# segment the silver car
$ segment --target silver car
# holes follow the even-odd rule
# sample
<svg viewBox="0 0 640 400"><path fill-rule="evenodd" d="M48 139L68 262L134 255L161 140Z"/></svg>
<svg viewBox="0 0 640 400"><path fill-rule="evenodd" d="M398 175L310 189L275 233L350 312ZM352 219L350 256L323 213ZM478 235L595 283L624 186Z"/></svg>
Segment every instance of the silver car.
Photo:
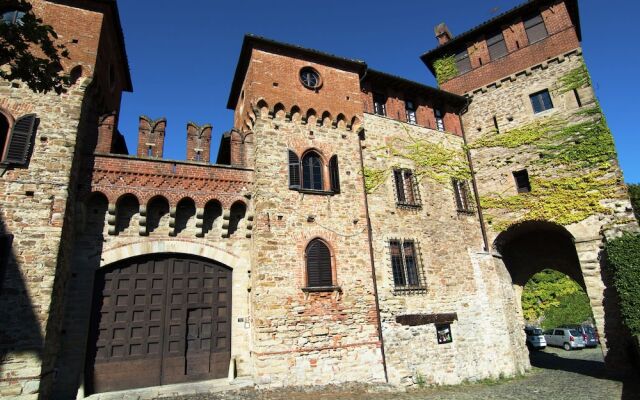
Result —
<svg viewBox="0 0 640 400"><path fill-rule="evenodd" d="M526 339L526 344L530 347L534 349L543 349L547 346L546 340L541 329L533 327L525 327Z"/></svg>
<svg viewBox="0 0 640 400"><path fill-rule="evenodd" d="M568 351L574 349L580 349L585 347L585 343L581 332L574 329L564 328L555 328L550 330L545 331L545 338L548 345L562 347Z"/></svg>

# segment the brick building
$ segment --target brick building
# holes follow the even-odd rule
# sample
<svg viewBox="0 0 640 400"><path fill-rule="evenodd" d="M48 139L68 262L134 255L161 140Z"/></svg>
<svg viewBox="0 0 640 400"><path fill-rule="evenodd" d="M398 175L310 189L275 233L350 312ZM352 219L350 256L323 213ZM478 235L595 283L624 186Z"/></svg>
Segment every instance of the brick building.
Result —
<svg viewBox="0 0 640 400"><path fill-rule="evenodd" d="M600 254L603 242L621 231L636 229L610 134L593 93L581 52L577 0L542 0L527 2L454 38L443 23L434 30L440 45L420 57L441 83L437 89L368 68L366 63L253 36L245 36L227 107L234 111L234 127L223 134L215 165L210 152L212 125L186 124L187 153L184 161L163 159L166 119L140 116L136 155L130 155L117 128L121 93L132 89L116 1L33 0L34 12L55 28L72 52L64 67L78 77L63 96L34 94L19 82L0 82L0 127L3 137L1 195L0 395L27 398L70 398L117 390L244 375L265 386L337 383L345 381L446 384L521 373L529 368L520 303L521 288L534 273L551 266L581 283L589 296L609 367L627 369L628 333L620 322L615 297Z"/></svg>

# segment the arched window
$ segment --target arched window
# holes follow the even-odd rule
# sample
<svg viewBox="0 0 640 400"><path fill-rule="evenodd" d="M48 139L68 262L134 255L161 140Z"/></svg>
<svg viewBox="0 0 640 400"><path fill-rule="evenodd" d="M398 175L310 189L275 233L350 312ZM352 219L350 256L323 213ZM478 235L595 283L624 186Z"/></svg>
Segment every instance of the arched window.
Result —
<svg viewBox="0 0 640 400"><path fill-rule="evenodd" d="M302 185L303 189L323 190L323 181L322 177L323 173L323 165L320 156L314 152L308 152L302 159Z"/></svg>
<svg viewBox="0 0 640 400"><path fill-rule="evenodd" d="M314 239L307 245L306 253L307 287L328 287L333 285L331 261L331 254L327 245L321 239Z"/></svg>
<svg viewBox="0 0 640 400"><path fill-rule="evenodd" d="M10 123L6 116L0 112L0 161L4 155L7 139L9 135Z"/></svg>

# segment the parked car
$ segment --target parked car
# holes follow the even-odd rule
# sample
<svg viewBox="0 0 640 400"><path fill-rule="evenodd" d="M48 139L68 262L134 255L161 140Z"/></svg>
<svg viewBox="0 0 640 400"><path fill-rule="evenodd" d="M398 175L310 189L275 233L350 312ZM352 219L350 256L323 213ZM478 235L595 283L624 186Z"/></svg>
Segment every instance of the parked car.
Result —
<svg viewBox="0 0 640 400"><path fill-rule="evenodd" d="M585 325L568 325L564 327L566 328L573 329L579 331L582 335L585 342L585 347L597 347L599 342L599 338L597 332L593 326Z"/></svg>
<svg viewBox="0 0 640 400"><path fill-rule="evenodd" d="M550 330L545 331L544 335L547 345L562 347L568 351L574 349L580 349L585 347L585 343L581 332L575 329L563 328L555 328Z"/></svg>
<svg viewBox="0 0 640 400"><path fill-rule="evenodd" d="M542 329L533 327L525 327L526 339L526 343L528 347L536 349L544 349L547 345Z"/></svg>

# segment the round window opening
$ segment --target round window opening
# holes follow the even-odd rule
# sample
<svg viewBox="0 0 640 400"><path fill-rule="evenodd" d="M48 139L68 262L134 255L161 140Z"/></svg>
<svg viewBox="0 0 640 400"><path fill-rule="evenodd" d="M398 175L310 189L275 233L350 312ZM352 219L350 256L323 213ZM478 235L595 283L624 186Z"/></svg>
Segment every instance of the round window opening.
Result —
<svg viewBox="0 0 640 400"><path fill-rule="evenodd" d="M303 85L310 89L319 89L322 83L319 73L314 69L309 67L306 67L300 70L300 79Z"/></svg>

